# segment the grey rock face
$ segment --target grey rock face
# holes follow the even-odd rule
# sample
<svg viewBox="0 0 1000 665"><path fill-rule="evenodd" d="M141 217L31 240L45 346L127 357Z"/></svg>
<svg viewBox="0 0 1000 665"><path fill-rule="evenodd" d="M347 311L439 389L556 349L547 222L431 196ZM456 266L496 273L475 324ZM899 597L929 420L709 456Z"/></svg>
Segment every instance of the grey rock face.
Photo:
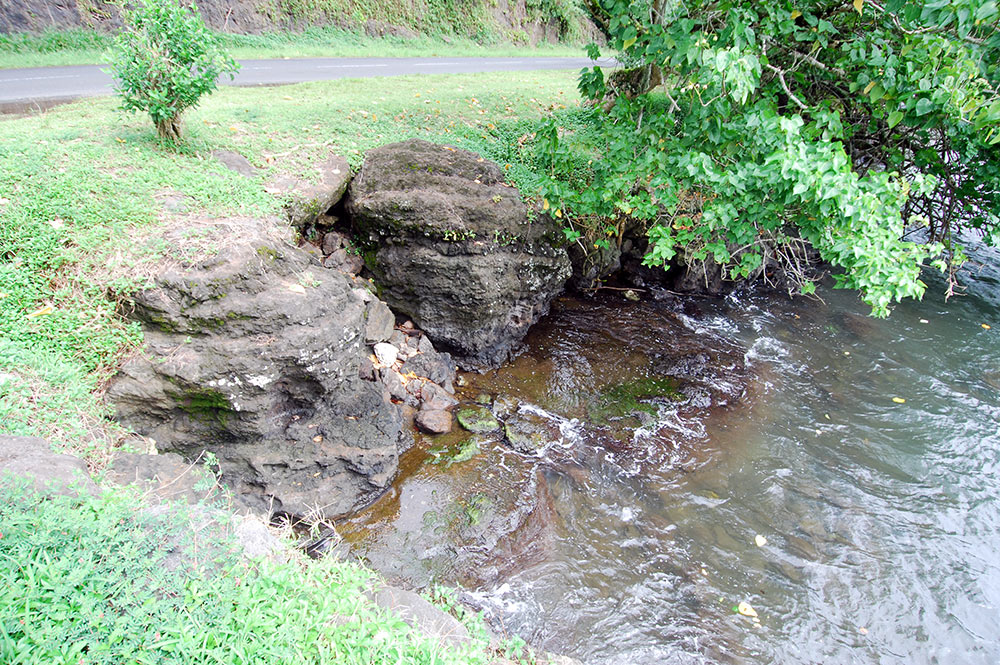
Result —
<svg viewBox="0 0 1000 665"><path fill-rule="evenodd" d="M370 292L353 286L345 275L318 267L308 255L291 247L251 239L224 249L217 257L191 269L161 275L155 288L134 295L135 316L145 324L146 352L126 363L107 391L122 423L155 440L160 451L176 452L190 460L206 449L217 455L224 480L242 500L258 510L327 517L339 516L386 488L397 470L398 445L407 446L400 413L380 384L362 378L361 363L370 350L365 341L369 312L379 308ZM368 337L384 335L384 329L367 331Z"/></svg>
<svg viewBox="0 0 1000 665"><path fill-rule="evenodd" d="M73 456L53 452L48 442L41 438L0 435L0 481L24 479L38 492L46 494L76 495L80 492L92 494L97 494L97 488L89 476L86 465L81 459Z"/></svg>
<svg viewBox="0 0 1000 665"><path fill-rule="evenodd" d="M175 453L152 455L118 452L114 457L105 477L106 481L118 485L137 484L146 494L147 500L181 501L193 504L218 498L218 489L214 477L197 462L189 463Z"/></svg>
<svg viewBox="0 0 1000 665"><path fill-rule="evenodd" d="M430 336L436 347L451 351L461 368L484 369L503 363L533 323L547 311L551 300L561 289L572 271L565 250L554 246L555 230L548 222L529 221L527 210L516 189L505 184L500 167L470 152L417 140L378 147L367 154L362 169L349 188L346 205L358 241L373 253L374 259L370 265L385 301L398 313L405 313Z"/></svg>
<svg viewBox="0 0 1000 665"><path fill-rule="evenodd" d="M447 645L461 646L472 641L467 629L456 619L441 610L415 592L384 585L373 593L373 601L380 607L395 614L413 628L430 637L436 638Z"/></svg>

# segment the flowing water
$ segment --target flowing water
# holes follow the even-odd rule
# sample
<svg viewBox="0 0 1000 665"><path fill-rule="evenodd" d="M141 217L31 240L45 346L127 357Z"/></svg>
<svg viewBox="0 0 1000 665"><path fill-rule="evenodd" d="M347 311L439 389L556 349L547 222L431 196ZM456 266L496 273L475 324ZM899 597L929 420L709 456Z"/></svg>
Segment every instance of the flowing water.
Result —
<svg viewBox="0 0 1000 665"><path fill-rule="evenodd" d="M494 411L509 421L526 418L545 431L542 449L527 455L512 451L498 434L468 443L459 436L420 443L404 460L404 471L391 494L342 528L348 541L384 573L422 586L436 580L460 585L499 624L536 646L593 664L704 663L1000 663L1000 264L1000 254L983 249L977 257L991 264L971 278L970 294L946 303L930 293L926 302L900 304L888 320L873 320L851 292L822 291L824 303L752 295L684 305L677 302L562 301L528 339L528 349L511 367L471 378L465 395L486 391ZM642 385L628 397L633 414L607 413L608 396L624 386ZM733 610L742 601L755 608L757 621Z"/></svg>

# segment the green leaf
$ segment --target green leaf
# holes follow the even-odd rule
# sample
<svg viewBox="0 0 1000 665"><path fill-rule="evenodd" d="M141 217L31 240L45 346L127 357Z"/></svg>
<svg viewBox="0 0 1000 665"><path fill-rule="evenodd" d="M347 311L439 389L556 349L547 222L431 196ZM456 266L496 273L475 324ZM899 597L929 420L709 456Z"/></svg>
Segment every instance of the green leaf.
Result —
<svg viewBox="0 0 1000 665"><path fill-rule="evenodd" d="M888 117L887 124L890 129L894 128L902 119L904 116L904 112L897 110L890 113Z"/></svg>

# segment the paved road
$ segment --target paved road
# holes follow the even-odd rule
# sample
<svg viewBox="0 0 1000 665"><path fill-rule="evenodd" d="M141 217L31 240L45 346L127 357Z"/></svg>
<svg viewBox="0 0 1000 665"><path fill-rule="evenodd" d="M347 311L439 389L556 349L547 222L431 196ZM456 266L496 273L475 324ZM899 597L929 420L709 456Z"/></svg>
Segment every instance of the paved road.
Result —
<svg viewBox="0 0 1000 665"><path fill-rule="evenodd" d="M273 85L354 77L390 76L441 73L470 73L496 71L520 71L566 69L578 69L595 64L587 58L527 58L324 58L244 61L232 85L241 86ZM45 106L81 97L106 95L113 93L112 80L100 65L0 70L0 106L8 108L17 107ZM230 84L227 77L223 83Z"/></svg>

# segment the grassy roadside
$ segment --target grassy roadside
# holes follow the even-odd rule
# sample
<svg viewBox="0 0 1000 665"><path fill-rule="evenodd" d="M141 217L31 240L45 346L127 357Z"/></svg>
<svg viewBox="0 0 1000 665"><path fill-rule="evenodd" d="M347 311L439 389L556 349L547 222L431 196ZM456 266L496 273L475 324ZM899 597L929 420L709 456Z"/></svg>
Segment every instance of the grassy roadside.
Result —
<svg viewBox="0 0 1000 665"><path fill-rule="evenodd" d="M475 150L510 166L508 173L530 195L533 170L518 159L518 144L542 113L576 103L575 72L539 72L393 78L391 87L379 79L340 80L274 88L222 89L184 117L187 141L178 151L159 144L147 117L118 115L113 99L87 100L26 118L0 118L0 433L43 436L99 467L124 434L110 421L99 390L123 355L141 343L141 331L116 313L115 295L142 283L162 264L209 252L242 224L277 224L282 202L267 192L267 183L282 173L304 174L330 152L344 154L358 167L367 148L415 136ZM211 158L212 149L239 151L259 169L254 179L236 175Z"/></svg>
<svg viewBox="0 0 1000 665"><path fill-rule="evenodd" d="M276 32L257 35L221 34L224 47L237 59L299 58L310 57L427 57L431 56L476 57L580 56L584 51L579 45L541 43L536 47L501 42L486 45L465 37L420 36L409 38L392 36L372 37L360 32L331 27L313 27L300 32ZM0 34L0 69L88 64L100 64L108 60L105 55L113 40L108 34L88 30L49 31L36 35L24 33L9 35Z"/></svg>

